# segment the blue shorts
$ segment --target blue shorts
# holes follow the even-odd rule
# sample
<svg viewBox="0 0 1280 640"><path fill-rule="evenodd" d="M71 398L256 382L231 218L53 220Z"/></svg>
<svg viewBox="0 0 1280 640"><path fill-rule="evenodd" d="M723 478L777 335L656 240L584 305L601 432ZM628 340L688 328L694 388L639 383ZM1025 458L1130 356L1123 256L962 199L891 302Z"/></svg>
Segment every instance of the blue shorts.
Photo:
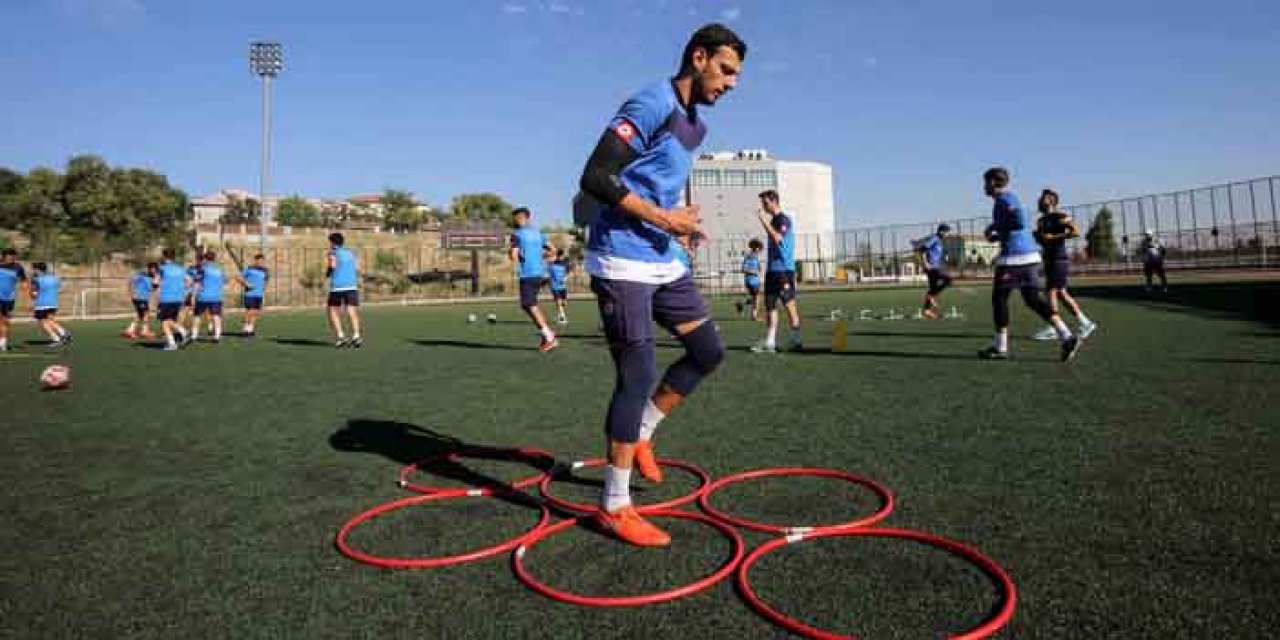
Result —
<svg viewBox="0 0 1280 640"><path fill-rule="evenodd" d="M262 297L243 296L242 301L243 307L247 310L260 310L262 307L263 301Z"/></svg>
<svg viewBox="0 0 1280 640"><path fill-rule="evenodd" d="M537 292L542 287L544 280L540 278L520 278L519 285L520 307L525 308L536 306L537 302Z"/></svg>
<svg viewBox="0 0 1280 640"><path fill-rule="evenodd" d="M33 311L34 319L38 320L55 319L58 309L56 308L45 308L41 309L36 309Z"/></svg>
<svg viewBox="0 0 1280 640"><path fill-rule="evenodd" d="M772 311L780 300L785 304L794 300L796 296L795 271L770 271L766 273L765 284L765 309Z"/></svg>
<svg viewBox="0 0 1280 640"><path fill-rule="evenodd" d="M673 334L678 324L710 318L710 311L691 276L687 274L674 282L660 285L591 277L591 289L596 294L606 337L613 345L634 344L654 341L653 326L655 322Z"/></svg>
<svg viewBox="0 0 1280 640"><path fill-rule="evenodd" d="M158 305L158 311L157 316L160 321L176 321L184 304L179 302L160 302Z"/></svg>
<svg viewBox="0 0 1280 640"><path fill-rule="evenodd" d="M1041 290L1041 275L1043 270L1041 264L1036 264L1005 266L996 266L993 285L995 289L1001 291L1024 290L1032 290L1037 291Z"/></svg>
<svg viewBox="0 0 1280 640"><path fill-rule="evenodd" d="M558 301L561 300L567 300L567 289L552 289L551 292L554 299Z"/></svg>
<svg viewBox="0 0 1280 640"><path fill-rule="evenodd" d="M136 299L132 301L135 312L140 320L145 317L150 310L149 300L138 300Z"/></svg>
<svg viewBox="0 0 1280 640"><path fill-rule="evenodd" d="M0 317L7 318L11 317L13 311L15 306L15 301L9 300L11 301L0 301Z"/></svg>
<svg viewBox="0 0 1280 640"><path fill-rule="evenodd" d="M760 287L758 279L744 282L744 286L748 294L753 297L757 296L759 293Z"/></svg>
<svg viewBox="0 0 1280 640"><path fill-rule="evenodd" d="M222 315L222 302L206 302L196 301L194 311L196 315L201 315L208 312L216 316Z"/></svg>
<svg viewBox="0 0 1280 640"><path fill-rule="evenodd" d="M1070 262L1067 260L1053 260L1045 263L1045 275L1047 288L1052 289L1067 289L1070 272Z"/></svg>
<svg viewBox="0 0 1280 640"><path fill-rule="evenodd" d="M331 291L328 296L327 307L359 307L359 292L356 290L346 290L344 291Z"/></svg>

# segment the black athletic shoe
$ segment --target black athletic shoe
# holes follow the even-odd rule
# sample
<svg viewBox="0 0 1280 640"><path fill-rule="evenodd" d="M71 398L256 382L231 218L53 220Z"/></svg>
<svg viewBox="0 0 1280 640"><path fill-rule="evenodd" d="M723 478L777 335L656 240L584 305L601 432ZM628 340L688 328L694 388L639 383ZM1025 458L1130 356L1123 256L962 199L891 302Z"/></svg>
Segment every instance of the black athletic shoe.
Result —
<svg viewBox="0 0 1280 640"><path fill-rule="evenodd" d="M1061 344L1061 361L1065 363L1070 361L1074 358L1080 347L1081 343L1080 338L1073 336Z"/></svg>
<svg viewBox="0 0 1280 640"><path fill-rule="evenodd" d="M1002 351L998 350L993 347L989 347L978 352L979 359L988 360L1009 360L1009 353L1006 351Z"/></svg>
<svg viewBox="0 0 1280 640"><path fill-rule="evenodd" d="M334 347L340 349L347 348L350 344L349 340L345 338L341 338L335 342Z"/></svg>
<svg viewBox="0 0 1280 640"><path fill-rule="evenodd" d="M362 348L363 344L363 340L362 337L354 337L348 342L347 346L348 348L357 349Z"/></svg>
<svg viewBox="0 0 1280 640"><path fill-rule="evenodd" d="M69 331L62 336L61 342L65 345L70 345L73 341L73 336Z"/></svg>

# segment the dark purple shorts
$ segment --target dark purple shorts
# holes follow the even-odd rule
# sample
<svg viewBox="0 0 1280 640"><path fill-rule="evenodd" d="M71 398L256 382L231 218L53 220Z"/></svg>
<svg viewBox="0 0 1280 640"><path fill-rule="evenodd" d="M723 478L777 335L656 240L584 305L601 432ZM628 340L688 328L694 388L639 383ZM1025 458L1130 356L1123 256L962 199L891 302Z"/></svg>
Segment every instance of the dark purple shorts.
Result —
<svg viewBox="0 0 1280 640"><path fill-rule="evenodd" d="M197 315L202 315L207 312L215 316L222 316L222 302L206 302L196 301L194 309L194 313Z"/></svg>
<svg viewBox="0 0 1280 640"><path fill-rule="evenodd" d="M135 300L132 301L136 315L139 319L143 319L150 310L150 305L148 300Z"/></svg>
<svg viewBox="0 0 1280 640"><path fill-rule="evenodd" d="M1070 262L1066 260L1053 260L1045 263L1045 269L1046 285L1048 289L1067 289L1070 272Z"/></svg>
<svg viewBox="0 0 1280 640"><path fill-rule="evenodd" d="M357 290L345 290L343 291L331 291L328 296L327 303L328 307L359 307L359 294Z"/></svg>
<svg viewBox="0 0 1280 640"><path fill-rule="evenodd" d="M6 318L10 318L15 307L15 301L0 301L0 317Z"/></svg>
<svg viewBox="0 0 1280 640"><path fill-rule="evenodd" d="M997 266L994 275L994 287L998 290L1006 291L1021 290L1041 290L1041 282L1042 264L1036 264L1005 266Z"/></svg>
<svg viewBox="0 0 1280 640"><path fill-rule="evenodd" d="M691 276L686 274L678 280L664 285L659 285L591 277L591 289L596 294L606 337L611 344L635 344L654 340L653 325L655 323L672 333L678 324L709 318L711 312Z"/></svg>
<svg viewBox="0 0 1280 640"><path fill-rule="evenodd" d="M529 308L537 305L537 294L544 282L542 278L538 277L536 278L521 278L519 281L519 292L520 306L523 308Z"/></svg>
<svg viewBox="0 0 1280 640"><path fill-rule="evenodd" d="M567 300L567 289L556 290L555 288L551 290L552 295L555 300Z"/></svg>

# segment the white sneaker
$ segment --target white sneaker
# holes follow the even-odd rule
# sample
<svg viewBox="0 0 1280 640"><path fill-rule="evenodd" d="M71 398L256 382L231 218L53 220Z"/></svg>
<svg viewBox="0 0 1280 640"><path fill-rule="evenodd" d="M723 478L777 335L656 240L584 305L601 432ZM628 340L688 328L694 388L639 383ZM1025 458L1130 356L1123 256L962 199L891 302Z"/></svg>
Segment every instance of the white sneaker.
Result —
<svg viewBox="0 0 1280 640"><path fill-rule="evenodd" d="M1057 339L1057 332L1052 326L1048 326L1033 335L1033 339L1041 341L1049 341Z"/></svg>
<svg viewBox="0 0 1280 640"><path fill-rule="evenodd" d="M770 344L763 341L753 345L749 350L754 353L777 353L777 349L775 344Z"/></svg>
<svg viewBox="0 0 1280 640"><path fill-rule="evenodd" d="M1098 329L1097 323L1092 321L1088 321L1080 324L1078 331L1079 336L1082 340L1087 339Z"/></svg>

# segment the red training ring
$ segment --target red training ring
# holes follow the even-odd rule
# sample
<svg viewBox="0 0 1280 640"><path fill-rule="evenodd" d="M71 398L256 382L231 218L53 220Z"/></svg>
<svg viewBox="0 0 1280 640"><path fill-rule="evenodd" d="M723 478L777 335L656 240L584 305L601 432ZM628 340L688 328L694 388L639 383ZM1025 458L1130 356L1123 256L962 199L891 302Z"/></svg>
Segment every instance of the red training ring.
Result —
<svg viewBox="0 0 1280 640"><path fill-rule="evenodd" d="M634 505L638 512L645 513L656 510L672 509L695 501L710 483L710 476L698 467L689 463L668 459L657 459L658 466L679 468L699 477L700 483L693 493L663 502L647 505ZM563 510L590 514L598 509L597 505L585 503L577 503L558 498L550 493L549 487L557 474L549 473L539 482L539 488L546 501ZM590 459L590 460L574 462L567 467L570 471L582 468L592 468L607 465L606 459Z"/></svg>
<svg viewBox="0 0 1280 640"><path fill-rule="evenodd" d="M431 495L478 496L493 496L495 489L491 487L467 488L438 488L409 482L409 477L415 472L427 465L442 460L453 462L462 457L483 457L474 455L485 450L462 450L433 456L405 467L400 471L397 485L414 492ZM513 451L530 463L539 458L545 458L550 462L554 462L554 455L550 452L539 448L523 447ZM529 477L517 480L502 488L523 489L532 486L548 475L549 471L543 471Z"/></svg>
<svg viewBox="0 0 1280 640"><path fill-rule="evenodd" d="M699 504L703 511L725 522L741 527L762 532L788 534L838 530L859 527L868 527L876 524L888 517L894 509L895 501L891 491L879 483L864 477L843 471L811 468L776 468L750 471L723 477L710 484L699 498ZM712 493L729 484L761 477L790 476L801 475L838 478L867 487L880 497L882 506L877 512L869 516L843 524L790 527L768 524L731 516L711 506L710 501Z"/></svg>
<svg viewBox="0 0 1280 640"><path fill-rule="evenodd" d="M357 515L342 526L335 539L336 545L340 552L357 561L376 566L395 569L414 569L444 567L479 560L501 554L514 548L546 526L550 519L550 511L545 505L538 503L541 514L538 523L529 531L512 540L490 547L459 555L433 558L395 558L378 556L361 552L351 547L346 540L351 530L360 524L383 514L406 507L427 502L468 496L462 495L438 494L412 496L382 504Z"/></svg>
<svg viewBox="0 0 1280 640"><path fill-rule="evenodd" d="M1016 606L1016 588L1008 574L995 562L972 548L957 542L921 532L901 529L872 529L863 528L825 531L792 535L771 540L758 547L742 562L737 575L737 584L743 597L753 609L774 623L792 632L808 638L823 640L856 640L855 636L841 635L815 628L780 613L762 601L750 586L748 572L758 559L771 551L788 544L814 538L857 536L899 538L911 540L941 548L969 560L998 582L1004 594L1003 604L997 613L981 625L955 636L951 636L951 640L976 640L988 637L1007 624L1012 617Z"/></svg>
<svg viewBox="0 0 1280 640"><path fill-rule="evenodd" d="M633 596L605 597L589 597L555 589L535 580L523 565L524 554L541 540L579 523L579 519L567 519L540 529L529 536L523 544L518 546L512 556L513 568L519 580L535 591L554 600L589 607L632 607L671 601L703 591L723 580L735 571L744 555L745 545L739 533L730 526L703 514L667 509L651 509L644 514L650 516L679 518L699 521L716 528L732 541L733 554L730 560L712 574L688 585L667 591Z"/></svg>

